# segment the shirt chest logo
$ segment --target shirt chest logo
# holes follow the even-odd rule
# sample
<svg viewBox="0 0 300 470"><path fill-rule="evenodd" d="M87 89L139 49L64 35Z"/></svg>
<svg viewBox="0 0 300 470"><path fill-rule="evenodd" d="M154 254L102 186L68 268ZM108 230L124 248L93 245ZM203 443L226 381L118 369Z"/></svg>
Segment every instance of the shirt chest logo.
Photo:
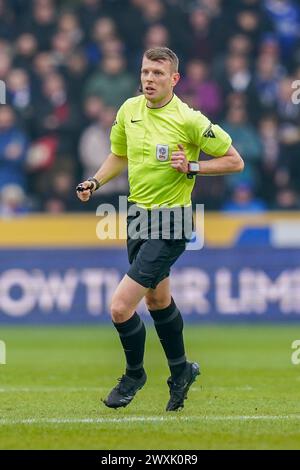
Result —
<svg viewBox="0 0 300 470"><path fill-rule="evenodd" d="M166 145L157 144L156 149L156 159L159 161L167 161L169 157L169 147L170 146Z"/></svg>

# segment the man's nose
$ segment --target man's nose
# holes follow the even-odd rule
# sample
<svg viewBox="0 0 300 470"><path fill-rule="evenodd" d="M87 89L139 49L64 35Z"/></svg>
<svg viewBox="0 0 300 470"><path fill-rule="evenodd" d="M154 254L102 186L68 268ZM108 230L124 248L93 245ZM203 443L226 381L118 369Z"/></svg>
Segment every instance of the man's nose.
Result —
<svg viewBox="0 0 300 470"><path fill-rule="evenodd" d="M150 71L147 77L148 82L149 81L153 81L154 76L155 75L151 72Z"/></svg>

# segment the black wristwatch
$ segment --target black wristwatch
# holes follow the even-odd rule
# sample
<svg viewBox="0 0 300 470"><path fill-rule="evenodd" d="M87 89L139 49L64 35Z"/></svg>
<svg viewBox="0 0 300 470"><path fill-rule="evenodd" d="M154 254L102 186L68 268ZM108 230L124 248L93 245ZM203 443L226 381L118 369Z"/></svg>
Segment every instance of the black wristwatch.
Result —
<svg viewBox="0 0 300 470"><path fill-rule="evenodd" d="M95 184L94 189L91 188L91 192L93 192L97 190L98 188L99 190L100 185L99 181L95 178L93 177L89 177L87 181L89 181Z"/></svg>
<svg viewBox="0 0 300 470"><path fill-rule="evenodd" d="M187 177L190 179L199 174L200 168L200 162L198 161L189 161L188 164L188 170Z"/></svg>

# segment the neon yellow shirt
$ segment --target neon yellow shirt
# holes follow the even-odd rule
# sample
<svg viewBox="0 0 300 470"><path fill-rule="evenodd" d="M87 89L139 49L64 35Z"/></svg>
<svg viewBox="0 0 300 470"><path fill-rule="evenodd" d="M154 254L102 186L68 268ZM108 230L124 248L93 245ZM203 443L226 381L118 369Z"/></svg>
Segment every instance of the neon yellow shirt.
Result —
<svg viewBox="0 0 300 470"><path fill-rule="evenodd" d="M111 131L111 150L115 155L128 157L128 169L130 192L128 200L148 209L164 206L171 207L191 205L191 195L195 182L195 178L189 179L186 174L181 173L171 167L170 161L171 153L178 150L178 143L183 145L187 159L197 161L201 149L207 154L216 157L224 155L231 145L231 137L217 125L213 124L201 112L191 109L175 95L164 107L154 109L147 107L145 96L141 95L127 100L118 111L116 119Z"/></svg>

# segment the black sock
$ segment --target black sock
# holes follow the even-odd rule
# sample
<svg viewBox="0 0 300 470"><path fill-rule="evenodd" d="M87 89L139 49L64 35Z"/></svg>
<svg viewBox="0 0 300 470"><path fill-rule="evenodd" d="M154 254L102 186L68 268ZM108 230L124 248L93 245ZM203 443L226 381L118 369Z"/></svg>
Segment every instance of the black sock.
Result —
<svg viewBox="0 0 300 470"><path fill-rule="evenodd" d="M170 306L160 310L149 310L151 316L152 316L157 333L166 355L171 374L174 377L178 376L183 370L186 364L185 350L183 336L183 319L172 297Z"/></svg>
<svg viewBox="0 0 300 470"><path fill-rule="evenodd" d="M144 374L143 363L145 344L146 332L144 324L138 314L135 312L133 316L128 320L122 323L113 323L119 334L120 338L125 354L127 363L126 368L126 375L127 375L133 378L139 378Z"/></svg>

